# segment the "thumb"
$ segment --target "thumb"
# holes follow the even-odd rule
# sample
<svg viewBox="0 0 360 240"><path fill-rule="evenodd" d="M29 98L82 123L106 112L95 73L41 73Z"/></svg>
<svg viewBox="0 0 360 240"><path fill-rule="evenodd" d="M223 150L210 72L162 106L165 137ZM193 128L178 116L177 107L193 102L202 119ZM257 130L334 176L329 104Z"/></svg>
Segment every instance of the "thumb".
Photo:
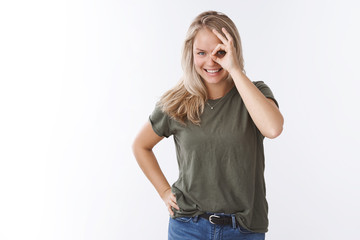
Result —
<svg viewBox="0 0 360 240"><path fill-rule="evenodd" d="M212 55L211 57L213 61L220 64L220 60L221 62L220 58L219 58L216 56Z"/></svg>

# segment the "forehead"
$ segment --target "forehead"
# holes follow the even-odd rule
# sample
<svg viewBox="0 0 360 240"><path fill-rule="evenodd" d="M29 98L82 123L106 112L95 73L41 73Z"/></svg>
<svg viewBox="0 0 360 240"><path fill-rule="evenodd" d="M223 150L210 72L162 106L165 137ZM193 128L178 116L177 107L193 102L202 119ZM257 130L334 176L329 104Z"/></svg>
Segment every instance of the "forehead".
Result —
<svg viewBox="0 0 360 240"><path fill-rule="evenodd" d="M194 39L193 49L198 48L204 50L210 49L210 50L214 49L217 45L217 44L222 43L221 41L210 29L206 28L202 28L196 35Z"/></svg>

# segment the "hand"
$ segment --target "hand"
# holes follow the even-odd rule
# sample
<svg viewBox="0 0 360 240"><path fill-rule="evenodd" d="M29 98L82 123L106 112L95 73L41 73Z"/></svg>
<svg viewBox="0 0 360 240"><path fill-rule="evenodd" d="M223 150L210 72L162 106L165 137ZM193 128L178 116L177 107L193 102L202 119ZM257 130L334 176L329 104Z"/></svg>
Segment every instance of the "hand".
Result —
<svg viewBox="0 0 360 240"><path fill-rule="evenodd" d="M167 207L170 214L173 216L174 214L171 208L172 207L173 207L178 210L180 210L176 202L176 198L174 194L171 192L171 188L168 188L164 193L162 197L162 199Z"/></svg>
<svg viewBox="0 0 360 240"><path fill-rule="evenodd" d="M219 64L226 70L230 73L237 68L240 69L240 66L238 58L236 55L236 50L233 44L233 39L230 34L229 34L225 28L222 28L223 33L225 34L226 38L221 35L217 30L213 29L212 31L222 42L222 44L218 44L216 48L213 51L211 56L213 60ZM225 55L220 55L221 51L225 51Z"/></svg>

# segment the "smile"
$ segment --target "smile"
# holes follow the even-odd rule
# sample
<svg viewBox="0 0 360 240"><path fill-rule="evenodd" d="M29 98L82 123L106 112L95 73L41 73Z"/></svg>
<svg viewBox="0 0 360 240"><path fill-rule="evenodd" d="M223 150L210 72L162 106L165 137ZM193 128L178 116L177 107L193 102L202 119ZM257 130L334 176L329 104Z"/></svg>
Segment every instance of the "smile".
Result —
<svg viewBox="0 0 360 240"><path fill-rule="evenodd" d="M222 70L222 68L218 69L203 69L207 72L210 73L216 73Z"/></svg>

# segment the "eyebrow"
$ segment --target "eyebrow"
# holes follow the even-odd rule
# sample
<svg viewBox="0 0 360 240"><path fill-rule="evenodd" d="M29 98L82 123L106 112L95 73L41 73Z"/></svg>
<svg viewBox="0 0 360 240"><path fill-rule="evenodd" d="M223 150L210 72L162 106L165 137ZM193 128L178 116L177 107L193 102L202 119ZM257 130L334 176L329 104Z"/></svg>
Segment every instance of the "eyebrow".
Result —
<svg viewBox="0 0 360 240"><path fill-rule="evenodd" d="M205 50L197 48L194 49L196 50L205 51Z"/></svg>

